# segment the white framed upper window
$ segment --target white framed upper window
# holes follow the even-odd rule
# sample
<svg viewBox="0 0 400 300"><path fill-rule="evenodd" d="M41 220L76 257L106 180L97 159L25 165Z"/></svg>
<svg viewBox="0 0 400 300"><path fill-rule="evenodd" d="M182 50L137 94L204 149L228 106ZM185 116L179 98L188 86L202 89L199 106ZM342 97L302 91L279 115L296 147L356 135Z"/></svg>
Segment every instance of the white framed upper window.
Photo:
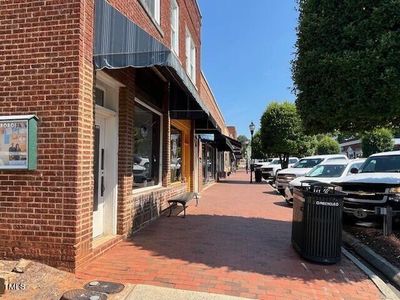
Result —
<svg viewBox="0 0 400 300"><path fill-rule="evenodd" d="M179 7L176 0L171 0L171 46L172 50L177 54L175 55L179 55Z"/></svg>
<svg viewBox="0 0 400 300"><path fill-rule="evenodd" d="M156 22L156 23L160 25L160 0L140 0L140 1L145 8L148 13Z"/></svg>
<svg viewBox="0 0 400 300"><path fill-rule="evenodd" d="M188 75L194 84L196 84L196 48L193 40L188 30L186 30L186 71Z"/></svg>

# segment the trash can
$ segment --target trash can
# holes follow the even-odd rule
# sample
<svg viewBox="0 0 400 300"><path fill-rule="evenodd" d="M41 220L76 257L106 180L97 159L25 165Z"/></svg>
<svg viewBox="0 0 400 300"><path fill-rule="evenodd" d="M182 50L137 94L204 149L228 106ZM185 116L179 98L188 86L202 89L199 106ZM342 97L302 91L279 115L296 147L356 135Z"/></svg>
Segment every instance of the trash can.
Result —
<svg viewBox="0 0 400 300"><path fill-rule="evenodd" d="M255 182L258 183L262 182L262 172L260 168L256 168L255 171Z"/></svg>
<svg viewBox="0 0 400 300"><path fill-rule="evenodd" d="M294 189L293 202L292 242L293 247L305 259L318 263L331 264L339 262L341 258L342 232L342 221L343 199L344 194L336 190L336 186L313 181L304 181L301 187Z"/></svg>

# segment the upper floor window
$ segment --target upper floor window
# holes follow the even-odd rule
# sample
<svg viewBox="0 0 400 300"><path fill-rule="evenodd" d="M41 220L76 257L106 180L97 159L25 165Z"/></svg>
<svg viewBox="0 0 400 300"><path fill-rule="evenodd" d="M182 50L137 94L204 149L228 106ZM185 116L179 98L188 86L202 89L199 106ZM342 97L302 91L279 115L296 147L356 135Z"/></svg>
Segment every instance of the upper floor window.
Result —
<svg viewBox="0 0 400 300"><path fill-rule="evenodd" d="M178 55L179 53L179 8L177 3L176 0L172 0L171 3L171 47L174 52Z"/></svg>
<svg viewBox="0 0 400 300"><path fill-rule="evenodd" d="M142 4L153 19L159 24L160 24L160 0L140 0Z"/></svg>
<svg viewBox="0 0 400 300"><path fill-rule="evenodd" d="M196 48L193 40L189 32L187 30L186 35L186 70L189 77L190 77L194 84L196 83Z"/></svg>

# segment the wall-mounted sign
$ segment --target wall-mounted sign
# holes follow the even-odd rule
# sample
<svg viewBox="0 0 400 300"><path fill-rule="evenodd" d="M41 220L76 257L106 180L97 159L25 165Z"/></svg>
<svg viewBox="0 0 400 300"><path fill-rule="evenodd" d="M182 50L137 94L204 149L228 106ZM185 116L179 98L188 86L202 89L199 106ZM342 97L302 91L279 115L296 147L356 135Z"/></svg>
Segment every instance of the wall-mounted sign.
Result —
<svg viewBox="0 0 400 300"><path fill-rule="evenodd" d="M19 115L17 116L0 116L0 170L20 169L31 170L36 169L37 163L37 117L34 115Z"/></svg>

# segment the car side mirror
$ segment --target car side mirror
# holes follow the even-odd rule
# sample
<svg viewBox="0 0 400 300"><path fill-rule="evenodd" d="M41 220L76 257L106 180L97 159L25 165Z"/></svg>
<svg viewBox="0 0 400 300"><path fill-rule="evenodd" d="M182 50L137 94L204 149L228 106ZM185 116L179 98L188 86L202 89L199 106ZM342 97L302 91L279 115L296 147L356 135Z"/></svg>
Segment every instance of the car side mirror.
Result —
<svg viewBox="0 0 400 300"><path fill-rule="evenodd" d="M352 168L350 171L350 173L355 174L356 174L360 171L356 168Z"/></svg>

